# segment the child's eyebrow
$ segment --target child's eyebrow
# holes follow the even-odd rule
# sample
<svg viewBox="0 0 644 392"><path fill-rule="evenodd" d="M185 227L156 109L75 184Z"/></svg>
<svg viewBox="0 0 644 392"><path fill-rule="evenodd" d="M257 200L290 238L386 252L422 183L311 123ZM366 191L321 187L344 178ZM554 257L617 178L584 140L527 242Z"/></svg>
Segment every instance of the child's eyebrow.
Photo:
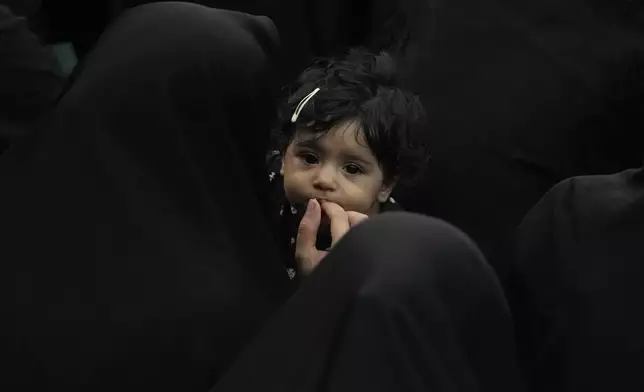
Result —
<svg viewBox="0 0 644 392"><path fill-rule="evenodd" d="M313 149L319 149L320 147L318 142L317 139L300 139L302 140L297 140L295 144L299 147L305 147Z"/></svg>

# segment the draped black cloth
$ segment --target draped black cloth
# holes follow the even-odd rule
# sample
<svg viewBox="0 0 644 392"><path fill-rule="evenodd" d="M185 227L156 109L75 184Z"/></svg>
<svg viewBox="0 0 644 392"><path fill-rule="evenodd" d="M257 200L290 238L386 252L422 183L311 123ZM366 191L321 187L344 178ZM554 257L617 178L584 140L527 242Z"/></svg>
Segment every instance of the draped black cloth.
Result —
<svg viewBox="0 0 644 392"><path fill-rule="evenodd" d="M412 28L415 33L406 54L413 67L408 86L420 94L430 119L427 131L433 153L428 168L428 177L420 187L393 195L409 210L440 217L461 228L477 242L498 272L503 274L508 261L502 251L504 242L509 239L527 211L556 183L571 176L590 174L609 174L640 166L643 141L641 112L644 62L644 11L640 2L582 0L548 1L506 0L481 1L459 0L437 2L410 0L399 2L410 7L419 2L432 5L430 22Z"/></svg>
<svg viewBox="0 0 644 392"><path fill-rule="evenodd" d="M350 231L271 321L254 338L211 392L270 390L291 392L410 391L523 391L516 361L512 322L499 281L473 242L459 230L442 221L408 213L393 212L379 215Z"/></svg>
<svg viewBox="0 0 644 392"><path fill-rule="evenodd" d="M339 0L194 0L190 2L212 7L271 17L281 35L281 50L276 58L277 64L275 75L280 84L288 84L316 57L341 53L351 46L368 45L375 49L396 46L394 42L406 32L407 17L419 18L428 14L417 12L425 6L398 10L398 2L374 0L347 1ZM90 2L79 2L68 0L44 0L40 16L45 34L50 41L70 41L74 43L78 55L81 59L95 43L101 33L109 23L129 8L154 2L150 0L98 0Z"/></svg>
<svg viewBox="0 0 644 392"><path fill-rule="evenodd" d="M644 230L644 169L634 169L613 175L577 177L558 184L529 212L518 230L509 296L516 323L519 350L525 374L532 391L603 391L607 390L636 391L644 389L644 285L644 248L641 243Z"/></svg>
<svg viewBox="0 0 644 392"><path fill-rule="evenodd" d="M23 17L17 16L8 8L0 3L0 154L14 142L29 135L32 131L34 125L54 107L65 81L53 53L40 42L36 35L31 32L27 21Z"/></svg>
<svg viewBox="0 0 644 392"><path fill-rule="evenodd" d="M289 295L288 279L264 216L260 189L266 180L264 162L272 106L267 65L276 41L274 28L268 19L207 9L198 6L172 3L133 10L114 25L87 59L80 77L60 102L52 122L36 139L17 146L0 157L2 254L0 270L0 300L5 316L1 329L4 390L112 390L203 391L208 389L253 332Z"/></svg>
<svg viewBox="0 0 644 392"><path fill-rule="evenodd" d="M1 0L0 5L3 5L9 8L14 14L19 16L26 17L31 16L38 12L42 4L42 0Z"/></svg>

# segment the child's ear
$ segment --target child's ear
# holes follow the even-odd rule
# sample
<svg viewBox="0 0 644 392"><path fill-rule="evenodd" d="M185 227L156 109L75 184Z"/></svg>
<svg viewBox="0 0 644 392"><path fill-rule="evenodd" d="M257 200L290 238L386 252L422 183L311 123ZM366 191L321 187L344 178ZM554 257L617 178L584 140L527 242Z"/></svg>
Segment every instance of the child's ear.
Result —
<svg viewBox="0 0 644 392"><path fill-rule="evenodd" d="M397 183L397 179L395 179L389 182L384 182L378 194L377 198L380 203L384 203L388 201L394 188Z"/></svg>
<svg viewBox="0 0 644 392"><path fill-rule="evenodd" d="M280 171L280 175L283 176L284 176L284 158L282 158L281 162Z"/></svg>

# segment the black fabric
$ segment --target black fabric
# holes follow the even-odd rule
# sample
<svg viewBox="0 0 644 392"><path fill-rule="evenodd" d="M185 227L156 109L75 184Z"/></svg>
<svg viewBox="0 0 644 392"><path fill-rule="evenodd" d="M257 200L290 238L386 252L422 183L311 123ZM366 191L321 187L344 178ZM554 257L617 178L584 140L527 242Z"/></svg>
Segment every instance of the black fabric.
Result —
<svg viewBox="0 0 644 392"><path fill-rule="evenodd" d="M109 9L111 0L97 0L89 2L80 2L69 0L42 0L42 5L38 13L34 18L38 25L38 30L48 43L72 42L78 57L82 58L89 52L108 25L109 21Z"/></svg>
<svg viewBox="0 0 644 392"><path fill-rule="evenodd" d="M478 249L462 232L443 222L427 217L399 212L379 215L360 225L347 234L287 303L253 340L212 392L269 390L289 392L418 391L522 391L516 366L511 318L498 280Z"/></svg>
<svg viewBox="0 0 644 392"><path fill-rule="evenodd" d="M0 5L0 154L10 145L17 140L25 137L31 133L33 125L53 108L65 82L52 51L43 46L36 36L29 29L28 23L24 18L15 16L7 7Z"/></svg>
<svg viewBox="0 0 644 392"><path fill-rule="evenodd" d="M281 38L281 50L276 59L279 65L275 71L275 77L282 84L289 83L316 57L342 53L346 48L359 45L368 45L373 49L398 48L398 38L407 36L407 21L411 16L418 17L425 5L402 10L398 8L398 3L384 0L215 0L193 0L192 2L216 8L233 10L270 17L278 28ZM105 27L127 9L138 5L154 2L150 0L97 0L90 2L77 2L69 0L43 0L44 5L40 14L43 33L51 42L73 41L78 55L81 59L93 45Z"/></svg>
<svg viewBox="0 0 644 392"><path fill-rule="evenodd" d="M533 391L644 391L644 281L644 248L641 243L644 230L644 169L633 169L614 175L578 177L557 184L526 216L517 233L516 250L508 293L516 323L520 354L526 376Z"/></svg>
<svg viewBox="0 0 644 392"><path fill-rule="evenodd" d="M78 57L82 60L94 45L100 35L109 24L130 8L145 4L157 2L150 0L97 0L90 2L80 2L69 0L43 0L43 6L39 15L40 29L49 42L69 41L73 43ZM307 63L311 54L308 33L306 29L306 23L302 18L304 14L303 2L299 0L287 0L277 3L270 0L196 0L190 2L215 8L238 11L258 15L267 15L274 19L278 26L282 35L282 46L286 48L280 57L284 59L275 73L281 82L285 83L295 76Z"/></svg>
<svg viewBox="0 0 644 392"><path fill-rule="evenodd" d="M351 47L378 42L382 47L390 43L393 35L404 29L402 13L398 12L396 2L389 2L370 0L353 0L349 1L335 0L194 0L194 2L212 7L235 10L249 13L269 16L274 22L279 30L282 42L282 49L278 60L280 65L278 72L281 82L288 83L303 69L309 64L313 57L336 55ZM118 14L129 7L150 2L150 0L110 0L112 12Z"/></svg>
<svg viewBox="0 0 644 392"><path fill-rule="evenodd" d="M1 0L0 4L9 8L15 15L28 17L33 15L38 12L41 6L42 0Z"/></svg>
<svg viewBox="0 0 644 392"><path fill-rule="evenodd" d="M642 78L634 77L632 70L642 69L644 49L644 15L641 2L588 0L550 0L537 2L524 0L494 0L490 1L454 0L434 3L429 24L426 18L417 21L407 55L414 68L407 86L419 93L428 112L429 122L426 136L431 140L432 154L427 177L422 186L393 195L408 210L440 217L460 227L479 244L493 266L502 274L507 264L499 246L510 237L527 211L557 182L575 175L613 173L639 166L643 143L641 107ZM427 0L401 1L411 7L416 3L433 4Z"/></svg>
<svg viewBox="0 0 644 392"><path fill-rule="evenodd" d="M268 63L275 46L275 31L269 19L175 3L136 8L123 16L103 37L87 59L82 74L60 102L50 126L36 138L0 155L0 229L1 233L0 302L5 321L0 328L0 357L4 366L0 389L15 391L55 390L60 391L206 391L232 361L241 346L290 294L289 281L270 233L263 197L267 185L264 160L273 108L269 88Z"/></svg>

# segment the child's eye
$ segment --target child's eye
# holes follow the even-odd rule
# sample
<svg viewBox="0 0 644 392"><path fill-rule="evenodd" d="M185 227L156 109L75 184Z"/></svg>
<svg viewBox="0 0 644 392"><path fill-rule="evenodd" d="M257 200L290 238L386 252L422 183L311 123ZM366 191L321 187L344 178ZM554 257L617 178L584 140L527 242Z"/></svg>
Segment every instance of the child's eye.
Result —
<svg viewBox="0 0 644 392"><path fill-rule="evenodd" d="M352 175L356 175L360 174L364 172L362 168L359 165L355 164L347 164L344 169L348 174Z"/></svg>
<svg viewBox="0 0 644 392"><path fill-rule="evenodd" d="M306 164L312 165L317 164L319 160L318 160L317 156L311 153L300 153L299 156Z"/></svg>

